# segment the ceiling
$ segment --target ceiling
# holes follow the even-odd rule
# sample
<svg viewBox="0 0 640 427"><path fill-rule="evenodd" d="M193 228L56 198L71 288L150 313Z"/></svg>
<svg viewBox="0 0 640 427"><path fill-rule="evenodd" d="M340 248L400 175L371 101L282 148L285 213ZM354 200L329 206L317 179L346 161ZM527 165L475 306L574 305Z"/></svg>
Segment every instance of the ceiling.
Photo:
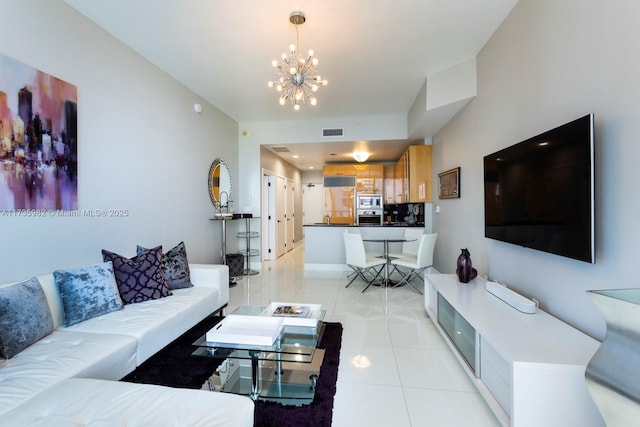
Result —
<svg viewBox="0 0 640 427"><path fill-rule="evenodd" d="M71 6L144 57L240 123L386 114L408 113L426 78L476 55L518 0L310 0L64 0ZM267 82L277 77L270 62L280 56L296 38L295 26L288 21L292 11L303 11L307 19L299 28L301 52L312 48L319 60L318 71L329 83L317 91L318 106L305 105L297 112L290 105L280 107L275 89L267 87ZM291 151L299 148L304 157L327 158L336 149L328 144L308 144L303 154L301 144L287 144ZM396 144L388 142L379 146L379 161L390 161ZM306 167L289 156L288 161L301 168ZM406 146L409 141L397 141Z"/></svg>

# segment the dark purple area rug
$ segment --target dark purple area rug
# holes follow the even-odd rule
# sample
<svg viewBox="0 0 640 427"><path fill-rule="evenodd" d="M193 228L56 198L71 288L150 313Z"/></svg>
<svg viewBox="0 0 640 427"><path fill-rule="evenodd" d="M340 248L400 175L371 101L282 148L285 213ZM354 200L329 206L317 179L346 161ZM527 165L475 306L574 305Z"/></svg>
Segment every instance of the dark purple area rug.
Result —
<svg viewBox="0 0 640 427"><path fill-rule="evenodd" d="M325 354L316 387L316 392L313 400L310 404L299 406L286 406L276 402L259 400L255 402L254 425L261 427L277 426L282 427L314 427L331 426L334 400L338 370L343 326L339 323L328 323L318 348L325 348ZM223 318L219 316L212 316L205 319L150 358L134 371L121 380L124 381L160 385L183 388L200 389L206 380L210 377L221 362L216 359L191 356L195 348L191 345Z"/></svg>

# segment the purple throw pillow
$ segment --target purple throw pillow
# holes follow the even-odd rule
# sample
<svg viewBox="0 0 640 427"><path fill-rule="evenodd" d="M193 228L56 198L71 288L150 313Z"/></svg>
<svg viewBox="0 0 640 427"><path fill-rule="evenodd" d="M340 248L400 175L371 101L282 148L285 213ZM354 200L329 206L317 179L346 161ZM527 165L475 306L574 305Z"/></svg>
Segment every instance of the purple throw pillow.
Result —
<svg viewBox="0 0 640 427"><path fill-rule="evenodd" d="M111 261L113 265L116 280L120 294L124 303L127 304L136 303L165 297L172 294L166 283L165 277L161 267L162 255L162 247L160 246L146 251L130 259L109 251L103 249L102 254L105 262Z"/></svg>

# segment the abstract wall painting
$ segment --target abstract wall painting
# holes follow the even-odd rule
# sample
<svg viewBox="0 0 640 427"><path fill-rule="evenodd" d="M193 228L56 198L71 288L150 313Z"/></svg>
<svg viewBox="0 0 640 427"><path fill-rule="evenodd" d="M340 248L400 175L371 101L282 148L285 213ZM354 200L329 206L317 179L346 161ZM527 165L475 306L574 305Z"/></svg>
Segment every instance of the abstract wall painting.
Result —
<svg viewBox="0 0 640 427"><path fill-rule="evenodd" d="M77 112L77 87L73 85L0 54L0 211L45 210L77 210L78 167Z"/></svg>

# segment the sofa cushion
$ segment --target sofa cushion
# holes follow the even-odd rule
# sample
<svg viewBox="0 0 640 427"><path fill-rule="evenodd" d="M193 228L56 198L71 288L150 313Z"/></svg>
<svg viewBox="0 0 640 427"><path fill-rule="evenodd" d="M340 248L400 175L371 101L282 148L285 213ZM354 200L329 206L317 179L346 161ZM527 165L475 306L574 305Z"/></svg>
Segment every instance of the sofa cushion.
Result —
<svg viewBox="0 0 640 427"><path fill-rule="evenodd" d="M221 426L253 427L254 404L248 397L225 393L218 393L200 390L181 389L145 384L138 384L92 379L71 378L54 385L2 417L2 425L15 426L151 426L159 427L180 426L200 427Z"/></svg>
<svg viewBox="0 0 640 427"><path fill-rule="evenodd" d="M220 293L216 287L196 286L189 288L174 290L172 297L155 300L151 300L136 304L125 305L124 310L111 313L107 315L91 319L64 329L69 331L95 333L112 333L128 335L136 338L138 345L136 357L139 365L180 335L220 307Z"/></svg>
<svg viewBox="0 0 640 427"><path fill-rule="evenodd" d="M115 279L113 267L111 261L99 264L67 271L57 270L53 272L54 280L60 295L63 307L64 326L69 326L103 314L122 309L123 305Z"/></svg>
<svg viewBox="0 0 640 427"><path fill-rule="evenodd" d="M36 277L12 286L0 288L0 356L7 359L13 357L24 349L53 331L53 320L44 292Z"/></svg>
<svg viewBox="0 0 640 427"><path fill-rule="evenodd" d="M112 252L103 249L102 252L104 261L111 261L113 264L116 280L120 294L125 304L137 303L149 300L162 298L172 294L170 290L167 286L161 265L162 255L162 247L160 246L146 251L130 259Z"/></svg>
<svg viewBox="0 0 640 427"><path fill-rule="evenodd" d="M0 425L20 425L18 424L6 424L2 414L25 402L42 391L69 377L80 377L118 380L135 369L137 341L131 336L111 334L91 334L61 330L56 330L8 360L0 360ZM65 401L65 396L59 401Z"/></svg>
<svg viewBox="0 0 640 427"><path fill-rule="evenodd" d="M163 255L161 264L167 285L170 289L179 289L193 286L190 280L190 271L184 242L181 242ZM137 248L137 254L140 255L145 251L150 250L138 245Z"/></svg>

